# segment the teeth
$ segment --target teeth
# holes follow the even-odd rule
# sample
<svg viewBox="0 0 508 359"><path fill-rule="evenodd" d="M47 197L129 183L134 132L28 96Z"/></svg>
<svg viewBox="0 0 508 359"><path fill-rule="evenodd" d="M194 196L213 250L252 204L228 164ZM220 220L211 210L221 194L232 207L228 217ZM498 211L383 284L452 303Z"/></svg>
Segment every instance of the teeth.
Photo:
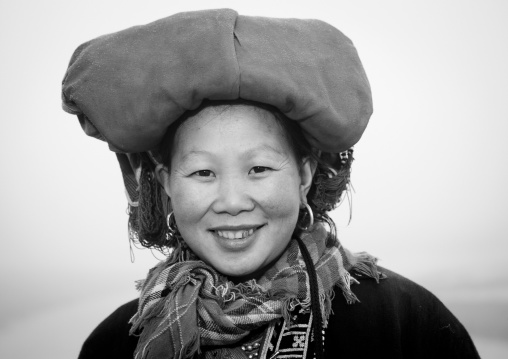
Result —
<svg viewBox="0 0 508 359"><path fill-rule="evenodd" d="M241 239L251 235L254 233L254 229L249 229L251 230L230 231L217 231L217 234L221 237L229 239Z"/></svg>

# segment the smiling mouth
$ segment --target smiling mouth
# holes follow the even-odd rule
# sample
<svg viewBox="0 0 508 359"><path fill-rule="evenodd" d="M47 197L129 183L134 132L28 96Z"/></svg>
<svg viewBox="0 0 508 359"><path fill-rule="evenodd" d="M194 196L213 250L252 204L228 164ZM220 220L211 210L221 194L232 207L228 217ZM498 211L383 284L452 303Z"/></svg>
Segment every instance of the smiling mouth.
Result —
<svg viewBox="0 0 508 359"><path fill-rule="evenodd" d="M224 229L220 229L212 230L212 232L216 233L220 238L229 239L243 239L248 237L252 235L256 231L265 225L260 226L248 228L243 228L238 230Z"/></svg>

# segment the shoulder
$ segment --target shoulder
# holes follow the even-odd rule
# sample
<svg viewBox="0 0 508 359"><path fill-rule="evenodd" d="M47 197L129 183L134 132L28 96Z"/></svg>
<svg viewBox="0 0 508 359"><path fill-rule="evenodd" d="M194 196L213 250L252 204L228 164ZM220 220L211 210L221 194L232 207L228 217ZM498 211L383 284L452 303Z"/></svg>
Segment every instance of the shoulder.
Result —
<svg viewBox="0 0 508 359"><path fill-rule="evenodd" d="M398 274L380 267L380 271L386 275L386 279L382 279L379 283L372 279L354 274L360 284L352 284L351 288L361 302L348 305L342 296L337 295L332 304L333 314L330 318L330 322L327 335L332 338L347 337L349 342L365 349L374 347L377 354L381 352L393 358L425 358L429 357L438 358L477 358L478 354L467 332L463 326L438 298L421 286Z"/></svg>
<svg viewBox="0 0 508 359"><path fill-rule="evenodd" d="M357 296L361 303L366 305L375 304L375 308L382 306L386 309L392 308L401 315L406 314L413 315L416 311L431 307L445 308L444 306L435 295L420 285L396 273L385 268L379 267L380 272L386 276L386 279L381 279L379 283L372 279L358 274L353 273L352 276L360 283L356 284L352 284L352 289Z"/></svg>
<svg viewBox="0 0 508 359"><path fill-rule="evenodd" d="M136 299L121 306L99 324L96 328L85 341L80 352L79 359L99 359L103 358L114 359L120 359L127 358L132 359L134 351L136 347L138 338L135 336L130 336L129 332L131 325L128 323L130 319L137 311L138 300Z"/></svg>

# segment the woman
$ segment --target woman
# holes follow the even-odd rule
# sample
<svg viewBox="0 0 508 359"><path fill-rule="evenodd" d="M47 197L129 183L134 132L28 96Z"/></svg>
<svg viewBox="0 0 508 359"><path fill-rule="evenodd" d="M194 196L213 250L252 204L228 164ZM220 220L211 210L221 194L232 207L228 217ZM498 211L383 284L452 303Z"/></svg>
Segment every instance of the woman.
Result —
<svg viewBox="0 0 508 359"><path fill-rule="evenodd" d="M468 333L452 314L430 292L394 273L376 266L376 259L366 253L352 254L340 245L328 212L338 204L348 186L353 146L362 135L372 112L370 86L351 40L331 26L316 20L278 19L241 16L228 9L177 14L153 23L97 38L80 46L73 55L63 83L64 110L77 115L86 134L104 139L118 155L129 200L131 239L168 253L167 258L152 269L140 286L140 298L122 306L95 329L82 348L80 358L255 358L335 358L341 356L427 358L441 357L478 358Z"/></svg>

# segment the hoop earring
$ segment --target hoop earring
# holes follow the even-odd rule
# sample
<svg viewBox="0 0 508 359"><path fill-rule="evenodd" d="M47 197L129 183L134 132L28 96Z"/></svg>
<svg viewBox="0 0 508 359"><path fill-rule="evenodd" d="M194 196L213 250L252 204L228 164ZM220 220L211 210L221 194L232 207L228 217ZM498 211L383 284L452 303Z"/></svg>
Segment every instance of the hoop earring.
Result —
<svg viewBox="0 0 508 359"><path fill-rule="evenodd" d="M174 219L173 211L167 215L167 219L168 237L175 238L175 240L178 233L178 229L176 225L176 223Z"/></svg>
<svg viewBox="0 0 508 359"><path fill-rule="evenodd" d="M314 215L312 210L309 204L308 203L304 203L304 205L308 213L309 217L310 218L309 223L307 227L302 227L303 230L307 230L313 226L314 222Z"/></svg>

